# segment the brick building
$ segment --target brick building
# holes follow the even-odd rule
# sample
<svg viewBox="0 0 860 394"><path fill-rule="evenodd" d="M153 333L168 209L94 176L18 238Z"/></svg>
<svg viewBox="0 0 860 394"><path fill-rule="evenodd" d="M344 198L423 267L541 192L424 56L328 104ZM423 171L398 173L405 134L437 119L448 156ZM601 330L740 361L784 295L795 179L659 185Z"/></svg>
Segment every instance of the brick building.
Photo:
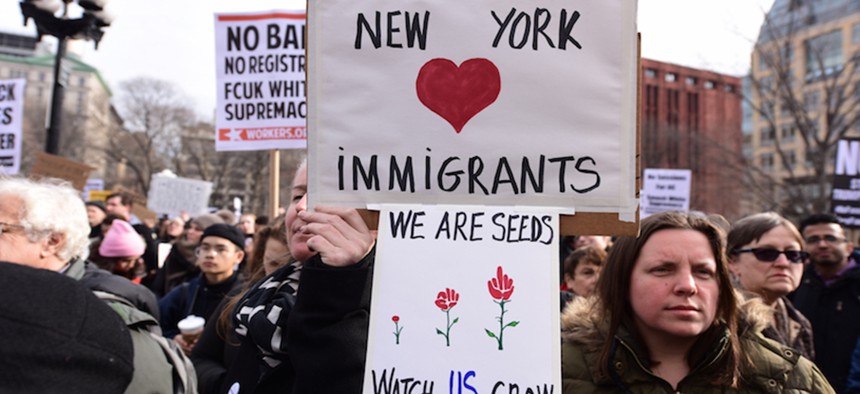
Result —
<svg viewBox="0 0 860 394"><path fill-rule="evenodd" d="M732 220L742 215L738 196L742 187L739 181L742 167L741 160L741 82L739 78L708 71L646 59L642 59L641 94L641 160L642 168L690 169L692 174L691 185L690 209L711 213L719 213Z"/></svg>

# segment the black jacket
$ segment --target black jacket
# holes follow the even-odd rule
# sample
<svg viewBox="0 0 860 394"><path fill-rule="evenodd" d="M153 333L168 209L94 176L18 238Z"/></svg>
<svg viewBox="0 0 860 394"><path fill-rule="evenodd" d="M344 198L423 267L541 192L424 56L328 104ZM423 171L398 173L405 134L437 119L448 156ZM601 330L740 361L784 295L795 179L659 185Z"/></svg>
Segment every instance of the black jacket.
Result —
<svg viewBox="0 0 860 394"><path fill-rule="evenodd" d="M846 384L854 345L860 335L860 267L856 267L845 273L845 275L827 288L811 264L805 271L800 286L790 297L794 305L810 322L813 329L816 363L837 392L842 392Z"/></svg>

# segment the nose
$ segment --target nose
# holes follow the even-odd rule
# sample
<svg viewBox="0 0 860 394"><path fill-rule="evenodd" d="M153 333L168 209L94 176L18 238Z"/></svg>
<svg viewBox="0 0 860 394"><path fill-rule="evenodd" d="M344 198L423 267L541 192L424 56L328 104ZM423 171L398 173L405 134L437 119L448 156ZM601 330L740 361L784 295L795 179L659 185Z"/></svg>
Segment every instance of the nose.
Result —
<svg viewBox="0 0 860 394"><path fill-rule="evenodd" d="M791 264L787 257L784 253L781 253L773 263L774 266L783 267L787 267Z"/></svg>
<svg viewBox="0 0 860 394"><path fill-rule="evenodd" d="M307 208L307 195L306 193L296 205L296 208L298 212L305 211Z"/></svg>
<svg viewBox="0 0 860 394"><path fill-rule="evenodd" d="M674 289L675 293L688 296L697 293L697 288L696 281L691 271L679 271L674 284Z"/></svg>

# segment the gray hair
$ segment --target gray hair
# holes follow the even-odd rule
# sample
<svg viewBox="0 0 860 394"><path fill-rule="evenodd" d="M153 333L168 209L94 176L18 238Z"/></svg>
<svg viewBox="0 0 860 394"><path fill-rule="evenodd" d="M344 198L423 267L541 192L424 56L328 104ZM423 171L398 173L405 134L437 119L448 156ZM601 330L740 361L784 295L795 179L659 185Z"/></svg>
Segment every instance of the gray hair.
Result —
<svg viewBox="0 0 860 394"><path fill-rule="evenodd" d="M18 217L20 223L31 242L37 242L45 239L54 234L61 234L65 236L65 241L57 255L62 261L67 262L77 258L87 258L88 252L90 227L88 222L85 205L78 191L72 188L68 182L52 178L34 180L18 177L0 177L0 195L10 195L20 198L22 202Z"/></svg>

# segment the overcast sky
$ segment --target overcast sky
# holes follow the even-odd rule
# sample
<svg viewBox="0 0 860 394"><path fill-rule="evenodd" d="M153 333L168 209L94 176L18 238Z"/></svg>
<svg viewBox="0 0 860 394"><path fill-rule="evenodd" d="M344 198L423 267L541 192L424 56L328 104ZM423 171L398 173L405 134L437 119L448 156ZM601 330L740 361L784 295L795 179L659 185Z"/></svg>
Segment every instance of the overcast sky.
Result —
<svg viewBox="0 0 860 394"><path fill-rule="evenodd" d="M304 10L305 0L113 0L109 3L117 19L108 29L97 51L93 50L91 42L84 45L83 60L98 68L111 86L116 89L119 82L138 76L154 77L174 82L189 96L202 116L211 117L214 111L215 99L214 34L213 13L273 10ZM642 35L642 57L736 75L743 75L749 67L749 55L765 13L775 0L639 0L638 15L638 28ZM0 31L35 34L33 23L27 28L23 27L17 0L3 0L0 4Z"/></svg>

